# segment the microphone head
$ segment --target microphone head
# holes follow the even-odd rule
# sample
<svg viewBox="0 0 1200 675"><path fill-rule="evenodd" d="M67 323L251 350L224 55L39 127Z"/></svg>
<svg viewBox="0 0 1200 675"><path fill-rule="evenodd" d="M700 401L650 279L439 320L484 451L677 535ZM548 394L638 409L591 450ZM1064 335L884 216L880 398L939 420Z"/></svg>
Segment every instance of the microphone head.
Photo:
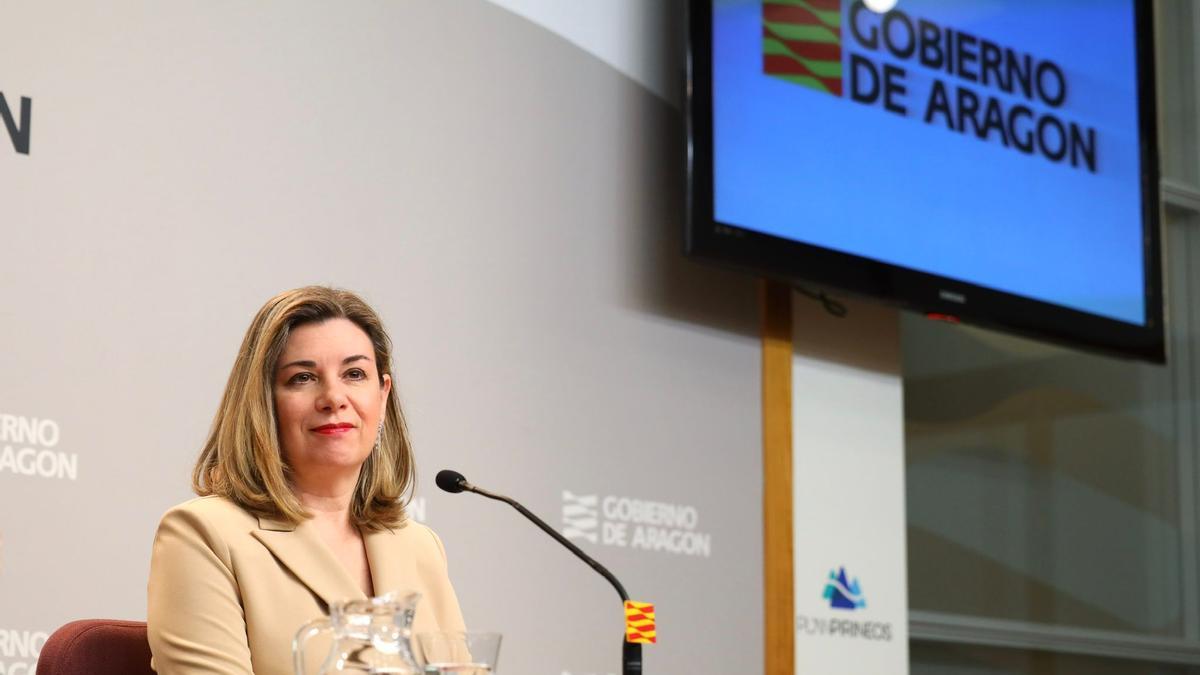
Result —
<svg viewBox="0 0 1200 675"><path fill-rule="evenodd" d="M438 472L435 481L438 487L443 490L450 493L459 493L465 490L469 484L463 475L456 471L445 469Z"/></svg>

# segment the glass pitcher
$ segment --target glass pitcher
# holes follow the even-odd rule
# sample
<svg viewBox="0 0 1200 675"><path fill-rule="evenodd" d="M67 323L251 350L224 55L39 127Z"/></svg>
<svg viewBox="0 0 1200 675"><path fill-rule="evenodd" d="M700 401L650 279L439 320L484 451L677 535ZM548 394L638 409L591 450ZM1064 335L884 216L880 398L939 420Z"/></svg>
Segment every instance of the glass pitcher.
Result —
<svg viewBox="0 0 1200 675"><path fill-rule="evenodd" d="M332 632L332 646L319 671L320 675L330 675L334 673L414 675L421 672L411 648L411 628L419 593L391 593L364 600L351 600L331 604L329 615L306 623L297 633L293 642L294 669L297 675L308 675L305 665L305 646L309 639L323 632Z"/></svg>

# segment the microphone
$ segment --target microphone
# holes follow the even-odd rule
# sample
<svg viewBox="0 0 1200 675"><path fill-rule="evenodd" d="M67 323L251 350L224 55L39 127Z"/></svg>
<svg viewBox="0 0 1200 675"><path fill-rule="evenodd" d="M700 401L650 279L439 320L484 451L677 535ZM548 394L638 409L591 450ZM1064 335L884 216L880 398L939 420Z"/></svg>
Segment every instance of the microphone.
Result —
<svg viewBox="0 0 1200 675"><path fill-rule="evenodd" d="M442 470L437 475L435 481L438 487L443 490L450 493L460 493L469 488L469 484L463 475L453 470Z"/></svg>
<svg viewBox="0 0 1200 675"><path fill-rule="evenodd" d="M623 603L629 601L629 597L624 587L610 571L514 499L506 496L493 493L473 485L459 472L447 469L443 469L437 475L435 481L439 488L449 493L472 492L490 499L507 503L565 547L606 579L617 591ZM641 644L625 641L623 635L622 664L622 675L639 675L642 671Z"/></svg>

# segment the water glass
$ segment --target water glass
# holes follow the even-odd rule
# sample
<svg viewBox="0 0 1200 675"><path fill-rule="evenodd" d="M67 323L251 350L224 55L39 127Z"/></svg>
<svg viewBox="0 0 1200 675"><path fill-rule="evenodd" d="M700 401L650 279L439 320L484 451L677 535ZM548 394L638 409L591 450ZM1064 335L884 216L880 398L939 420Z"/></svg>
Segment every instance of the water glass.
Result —
<svg viewBox="0 0 1200 675"><path fill-rule="evenodd" d="M417 646L420 653L418 658L422 665L426 675L487 675L496 671L501 638L501 633L470 631L445 631L443 632L423 632L416 635Z"/></svg>

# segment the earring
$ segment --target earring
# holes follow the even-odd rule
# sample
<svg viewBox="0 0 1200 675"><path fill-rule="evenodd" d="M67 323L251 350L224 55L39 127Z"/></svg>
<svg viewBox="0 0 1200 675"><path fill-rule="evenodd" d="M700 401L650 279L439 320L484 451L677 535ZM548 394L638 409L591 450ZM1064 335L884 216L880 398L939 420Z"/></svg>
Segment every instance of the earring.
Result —
<svg viewBox="0 0 1200 675"><path fill-rule="evenodd" d="M375 443L373 447L373 451L378 451L380 448L382 435L384 427L384 422L382 419L379 423L377 430L377 435Z"/></svg>

